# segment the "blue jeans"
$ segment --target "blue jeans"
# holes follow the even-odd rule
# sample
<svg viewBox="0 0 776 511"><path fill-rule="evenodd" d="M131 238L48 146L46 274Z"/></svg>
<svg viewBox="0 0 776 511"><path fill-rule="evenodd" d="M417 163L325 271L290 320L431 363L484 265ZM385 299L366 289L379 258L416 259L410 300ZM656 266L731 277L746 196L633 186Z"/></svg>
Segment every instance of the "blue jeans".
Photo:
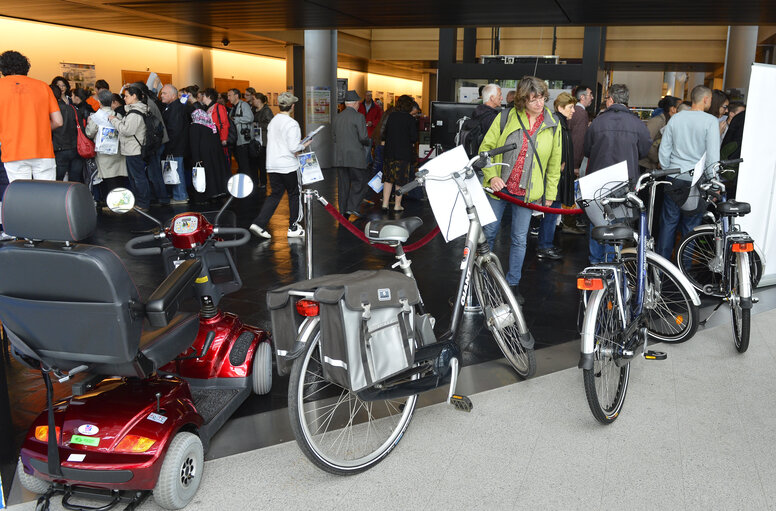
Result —
<svg viewBox="0 0 776 511"><path fill-rule="evenodd" d="M186 185L186 181L183 157L174 157L174 160L178 163L177 171L179 178L179 185L170 185L172 192L172 198L175 200L188 200L188 195Z"/></svg>
<svg viewBox="0 0 776 511"><path fill-rule="evenodd" d="M488 199L496 217L496 221L482 227L492 251L496 236L499 230L501 220L506 209L511 207L512 219L512 224L510 237L511 243L509 257L509 270L506 276L506 280L510 286L517 286L521 278L521 272L526 250L528 231L533 210L518 206L507 201L495 199L488 195Z"/></svg>
<svg viewBox="0 0 776 511"><path fill-rule="evenodd" d="M556 228L557 220L560 215L558 214L551 214L546 213L545 212L540 224L538 238L538 250L544 250L552 247ZM551 206L553 208L560 208L561 205L560 201L554 201Z"/></svg>
<svg viewBox="0 0 776 511"><path fill-rule="evenodd" d="M162 146L152 160L148 164L148 178L154 195L161 204L169 204L169 196L163 180L161 162L164 146Z"/></svg>
<svg viewBox="0 0 776 511"><path fill-rule="evenodd" d="M590 254L589 259L591 264L596 264L606 262L612 262L614 259L614 248L612 245L602 244L592 239L592 230L594 226L590 223L589 228L589 250Z"/></svg>
<svg viewBox="0 0 776 511"><path fill-rule="evenodd" d="M670 260L673 252L677 227L680 227L681 237L685 236L701 223L703 215L702 212L698 214L690 215L682 211L680 207L670 197L666 196L663 202L661 217L660 229L657 241L657 252L662 256Z"/></svg>
<svg viewBox="0 0 776 511"><path fill-rule="evenodd" d="M126 156L126 163L130 182L130 186L135 196L137 206L146 209L150 206L150 191L149 182L146 173L146 163L139 154L132 156Z"/></svg>

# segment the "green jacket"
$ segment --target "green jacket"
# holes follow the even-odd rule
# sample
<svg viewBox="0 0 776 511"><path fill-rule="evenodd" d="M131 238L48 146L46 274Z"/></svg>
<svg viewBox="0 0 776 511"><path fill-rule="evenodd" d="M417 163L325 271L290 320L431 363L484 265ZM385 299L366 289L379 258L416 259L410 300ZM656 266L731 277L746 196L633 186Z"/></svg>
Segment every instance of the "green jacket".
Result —
<svg viewBox="0 0 776 511"><path fill-rule="evenodd" d="M534 161L529 192L528 202L533 202L542 198L543 193L548 200L555 200L561 172L562 150L562 130L553 116L549 109L545 108L543 123L534 139L540 161L546 176L543 177L532 149L529 144L526 160L532 157ZM506 140L513 133L521 130L520 124L517 119L516 109L512 108L508 112L507 122L504 131L500 134L500 117L503 113L499 113L492 123L481 144L479 151L485 151L502 146L509 142L514 142L518 144L515 150L493 157L493 163L499 163L505 161L514 163L521 149L523 141L523 136L510 137L517 140ZM492 177L501 177L506 184L510 175L512 167L494 166L483 168L483 186L489 186ZM525 111L520 111L520 117L525 127L529 126ZM546 182L546 194L544 188Z"/></svg>

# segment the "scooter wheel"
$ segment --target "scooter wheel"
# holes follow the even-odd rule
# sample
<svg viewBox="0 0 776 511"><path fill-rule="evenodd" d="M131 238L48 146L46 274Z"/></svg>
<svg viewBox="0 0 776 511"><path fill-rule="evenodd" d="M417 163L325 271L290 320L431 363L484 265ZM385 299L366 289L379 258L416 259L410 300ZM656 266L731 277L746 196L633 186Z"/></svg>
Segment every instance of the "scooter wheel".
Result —
<svg viewBox="0 0 776 511"><path fill-rule="evenodd" d="M259 395L264 395L270 392L272 385L272 350L269 342L260 342L254 354L252 373L252 378L253 392Z"/></svg>
<svg viewBox="0 0 776 511"><path fill-rule="evenodd" d="M155 502L164 509L175 510L183 508L191 502L197 491L201 481L204 464L203 446L199 437L193 433L181 432L174 437L166 454L153 495Z"/></svg>
<svg viewBox="0 0 776 511"><path fill-rule="evenodd" d="M36 477L25 472L21 458L19 458L17 464L17 477L23 488L32 493L39 495L45 494L50 488L50 483Z"/></svg>

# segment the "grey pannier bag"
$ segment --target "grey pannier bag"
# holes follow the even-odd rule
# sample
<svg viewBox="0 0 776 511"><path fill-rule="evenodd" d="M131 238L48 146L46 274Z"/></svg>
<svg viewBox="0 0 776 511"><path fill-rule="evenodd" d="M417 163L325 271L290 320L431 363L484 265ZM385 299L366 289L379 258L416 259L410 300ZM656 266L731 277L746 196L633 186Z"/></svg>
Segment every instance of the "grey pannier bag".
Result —
<svg viewBox="0 0 776 511"><path fill-rule="evenodd" d="M416 338L414 306L421 301L416 282L402 273L386 270L356 272L337 283L329 283L315 290L314 299L320 303L321 329L321 360L324 378L352 391L359 391L405 370L413 365L416 346L422 343Z"/></svg>

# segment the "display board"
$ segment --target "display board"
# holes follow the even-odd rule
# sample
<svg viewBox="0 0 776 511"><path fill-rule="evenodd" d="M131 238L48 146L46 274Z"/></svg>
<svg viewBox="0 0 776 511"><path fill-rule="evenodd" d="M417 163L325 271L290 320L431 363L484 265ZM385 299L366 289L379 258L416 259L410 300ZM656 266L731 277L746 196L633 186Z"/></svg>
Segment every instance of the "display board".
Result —
<svg viewBox="0 0 776 511"><path fill-rule="evenodd" d="M776 197L776 151L772 150L773 145L772 116L771 107L773 92L776 88L776 66L763 64L753 64L750 80L741 154L744 161L740 164L736 195L736 199L751 203L752 213L739 219L743 230L750 234L761 251L764 265L760 286L776 284L776 205L773 201Z"/></svg>
<svg viewBox="0 0 776 511"><path fill-rule="evenodd" d="M121 70L122 83L125 84L139 82L146 83L150 74L150 71L137 71ZM172 83L172 74L156 72L163 85Z"/></svg>

